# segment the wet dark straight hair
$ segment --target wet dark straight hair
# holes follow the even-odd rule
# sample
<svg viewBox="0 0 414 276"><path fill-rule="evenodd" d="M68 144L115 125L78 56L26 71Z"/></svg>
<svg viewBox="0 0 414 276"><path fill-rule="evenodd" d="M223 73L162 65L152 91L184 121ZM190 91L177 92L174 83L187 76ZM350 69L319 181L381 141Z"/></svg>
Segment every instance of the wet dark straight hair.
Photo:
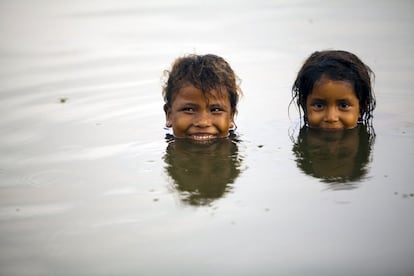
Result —
<svg viewBox="0 0 414 276"><path fill-rule="evenodd" d="M306 102L307 98L312 91L316 83L324 77L336 81L348 81L353 87L359 102L361 118L360 123L372 125L373 111L376 105L376 101L371 82L374 80L374 72L355 55L349 52L340 50L327 50L325 51L319 51L312 53L305 62L298 73L292 88L292 98L291 103L296 100L300 115L302 108L303 114L303 120L307 125L307 117Z"/></svg>
<svg viewBox="0 0 414 276"><path fill-rule="evenodd" d="M238 84L239 80L238 78L228 63L222 58L216 55L211 54L203 55L197 55L193 54L177 58L174 62L170 71L164 71L164 73L167 78L163 87L164 107L165 110L171 107L172 103L177 92L183 87L190 84L199 89L205 94L209 93L214 89L221 95L224 93L223 88L227 90L231 106L232 111L236 113L237 111L237 104L242 93Z"/></svg>

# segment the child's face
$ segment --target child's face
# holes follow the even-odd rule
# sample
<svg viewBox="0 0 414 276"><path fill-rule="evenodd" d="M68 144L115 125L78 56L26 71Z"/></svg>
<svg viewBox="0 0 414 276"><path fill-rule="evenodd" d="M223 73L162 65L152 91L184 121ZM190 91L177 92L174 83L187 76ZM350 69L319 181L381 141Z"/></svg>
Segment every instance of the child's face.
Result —
<svg viewBox="0 0 414 276"><path fill-rule="evenodd" d="M205 95L198 89L191 85L187 85L180 89L175 96L172 101L171 107L166 110L166 123L167 127L172 127L174 136L181 138L188 138L197 141L208 141L216 138L227 137L229 129L233 127L234 113L231 108L229 97L225 96L220 97L217 91L213 90L209 93Z"/></svg>
<svg viewBox="0 0 414 276"><path fill-rule="evenodd" d="M306 102L307 118L310 127L325 129L345 129L354 128L357 124L358 120L360 116L359 101L353 88L352 84L346 81L335 81L323 77L323 78L316 83L312 91L308 96Z"/></svg>

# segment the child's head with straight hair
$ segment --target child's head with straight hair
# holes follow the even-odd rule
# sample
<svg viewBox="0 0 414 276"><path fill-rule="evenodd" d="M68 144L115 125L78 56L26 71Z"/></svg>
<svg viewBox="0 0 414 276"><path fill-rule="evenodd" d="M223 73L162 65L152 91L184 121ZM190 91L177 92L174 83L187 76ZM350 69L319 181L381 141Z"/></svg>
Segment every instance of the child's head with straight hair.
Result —
<svg viewBox="0 0 414 276"><path fill-rule="evenodd" d="M299 72L292 88L292 102L295 101L299 108L299 112L303 111L303 119L305 124L311 127L325 129L343 129L354 128L359 123L370 125L372 120L376 102L371 82L374 75L371 69L366 65L355 55L347 51L335 50L315 51L305 62Z"/></svg>
<svg viewBox="0 0 414 276"><path fill-rule="evenodd" d="M178 138L188 138L198 142L210 141L216 138L228 137L230 129L235 128L234 120L241 91L238 85L238 79L231 67L223 58L212 54L202 55L194 55L194 54L177 58L173 64L170 71L165 71L167 79L163 88L164 105L164 109L166 117L166 126L172 128L174 136Z"/></svg>

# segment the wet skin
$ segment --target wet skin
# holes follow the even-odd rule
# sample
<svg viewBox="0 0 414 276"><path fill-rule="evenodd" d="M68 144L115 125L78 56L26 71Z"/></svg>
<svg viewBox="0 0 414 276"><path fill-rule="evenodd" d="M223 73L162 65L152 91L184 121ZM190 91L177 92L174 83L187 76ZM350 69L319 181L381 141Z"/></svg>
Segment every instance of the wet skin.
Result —
<svg viewBox="0 0 414 276"><path fill-rule="evenodd" d="M191 85L187 85L180 89L175 96L172 101L171 107L166 110L166 123L167 127L172 127L173 131L175 137L191 139L195 141L209 141L218 138L227 137L229 133L229 129L233 127L234 112L231 108L231 106L227 91L220 97L217 91L213 90L209 93L205 94L200 90Z"/></svg>
<svg viewBox="0 0 414 276"><path fill-rule="evenodd" d="M353 88L352 84L346 81L336 81L323 78L316 83L312 91L308 96L306 102L307 114L308 122L310 127L319 128L329 130L348 129L356 127L360 116L359 105L359 101Z"/></svg>

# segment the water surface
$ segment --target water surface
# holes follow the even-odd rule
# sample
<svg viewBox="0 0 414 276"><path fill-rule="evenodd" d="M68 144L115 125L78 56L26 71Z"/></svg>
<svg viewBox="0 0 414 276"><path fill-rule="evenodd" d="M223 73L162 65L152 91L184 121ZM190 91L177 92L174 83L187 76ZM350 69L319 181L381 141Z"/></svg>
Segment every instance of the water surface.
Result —
<svg viewBox="0 0 414 276"><path fill-rule="evenodd" d="M0 162L0 275L381 275L412 275L414 271L414 187L413 183L414 99L411 89L414 85L414 4L410 1L238 1L127 1L52 1L2 0L0 6ZM242 80L241 86L244 92L236 121L241 141L200 147L166 143L161 93L163 70L168 69L175 57L188 53L214 53L225 57ZM292 107L288 116L291 86L302 63L311 52L323 49L344 49L356 53L376 73L375 90L378 104L374 114L375 139L364 131L347 133L339 137L325 137L299 129L297 111Z"/></svg>

